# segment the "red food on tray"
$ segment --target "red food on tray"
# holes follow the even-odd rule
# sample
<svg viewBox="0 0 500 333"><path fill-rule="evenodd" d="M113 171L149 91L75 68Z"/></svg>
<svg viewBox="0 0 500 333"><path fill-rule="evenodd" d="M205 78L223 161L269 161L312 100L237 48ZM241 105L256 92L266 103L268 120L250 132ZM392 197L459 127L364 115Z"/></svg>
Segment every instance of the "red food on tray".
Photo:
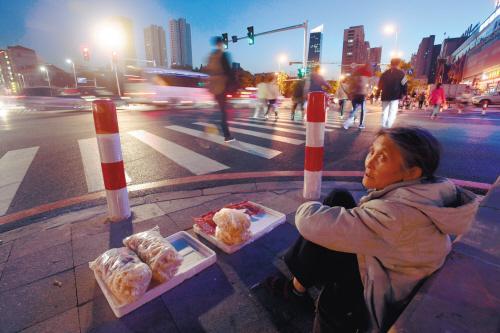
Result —
<svg viewBox="0 0 500 333"><path fill-rule="evenodd" d="M199 217L194 217L195 224L205 233L209 235L215 235L216 225L213 220L213 217L218 210L214 210L216 211L211 211ZM246 211L244 212L250 216L258 215L263 210L248 201L241 201L243 202L232 204L228 204L222 208L228 208L244 210Z"/></svg>

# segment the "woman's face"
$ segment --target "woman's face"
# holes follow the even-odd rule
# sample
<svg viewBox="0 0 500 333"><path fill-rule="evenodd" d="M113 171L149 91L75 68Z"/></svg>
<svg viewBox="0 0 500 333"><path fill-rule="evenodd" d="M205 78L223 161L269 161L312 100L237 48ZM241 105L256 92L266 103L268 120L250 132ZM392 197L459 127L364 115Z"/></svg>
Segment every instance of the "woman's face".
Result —
<svg viewBox="0 0 500 333"><path fill-rule="evenodd" d="M384 188L389 185L399 182L403 180L407 180L408 173L404 167L404 161L401 152L394 142L386 135L381 135L373 143L365 160L365 172L362 183L366 188L379 190Z"/></svg>

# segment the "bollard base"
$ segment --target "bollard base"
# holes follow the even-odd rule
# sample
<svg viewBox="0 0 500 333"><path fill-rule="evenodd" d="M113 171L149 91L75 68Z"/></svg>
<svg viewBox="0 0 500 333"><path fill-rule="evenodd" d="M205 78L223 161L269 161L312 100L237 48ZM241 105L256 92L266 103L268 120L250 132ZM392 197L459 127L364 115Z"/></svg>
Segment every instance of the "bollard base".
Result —
<svg viewBox="0 0 500 333"><path fill-rule="evenodd" d="M310 171L304 170L304 184L303 195L304 199L312 200L316 200L320 199L321 194L322 178L322 171Z"/></svg>
<svg viewBox="0 0 500 333"><path fill-rule="evenodd" d="M130 208L127 187L117 190L106 190L107 204L108 208L109 220L112 222L118 222L127 219L131 216L131 212Z"/></svg>

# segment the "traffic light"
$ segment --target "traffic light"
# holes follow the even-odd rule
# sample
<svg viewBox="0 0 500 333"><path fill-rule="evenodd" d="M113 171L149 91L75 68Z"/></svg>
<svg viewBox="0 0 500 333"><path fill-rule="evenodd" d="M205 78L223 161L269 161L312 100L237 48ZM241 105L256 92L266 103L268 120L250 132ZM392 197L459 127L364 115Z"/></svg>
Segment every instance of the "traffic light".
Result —
<svg viewBox="0 0 500 333"><path fill-rule="evenodd" d="M238 41L238 37L235 35L233 35L232 38L232 42L235 43Z"/></svg>
<svg viewBox="0 0 500 333"><path fill-rule="evenodd" d="M228 47L228 35L227 33L223 33L222 36L223 41L224 45L224 48L227 49Z"/></svg>
<svg viewBox="0 0 500 333"><path fill-rule="evenodd" d="M249 46L254 44L254 27L252 26L248 27L247 28L247 38Z"/></svg>
<svg viewBox="0 0 500 333"><path fill-rule="evenodd" d="M85 61L89 61L90 60L90 56L89 49L88 47L84 47L83 50L83 58Z"/></svg>
<svg viewBox="0 0 500 333"><path fill-rule="evenodd" d="M302 68L298 68L298 77L300 78L304 78L306 73L306 72L305 68L300 67Z"/></svg>
<svg viewBox="0 0 500 333"><path fill-rule="evenodd" d="M118 56L116 51L112 51L112 62L115 64L117 64L118 60Z"/></svg>

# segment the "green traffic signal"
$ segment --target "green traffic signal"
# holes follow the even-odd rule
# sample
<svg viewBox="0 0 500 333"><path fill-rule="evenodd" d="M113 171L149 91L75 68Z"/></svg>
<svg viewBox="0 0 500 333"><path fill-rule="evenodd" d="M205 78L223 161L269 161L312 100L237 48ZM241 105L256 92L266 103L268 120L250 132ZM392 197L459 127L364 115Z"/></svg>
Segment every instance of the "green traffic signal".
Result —
<svg viewBox="0 0 500 333"><path fill-rule="evenodd" d="M224 48L227 49L228 47L228 35L227 33L223 33L222 36L223 41L224 45Z"/></svg>
<svg viewBox="0 0 500 333"><path fill-rule="evenodd" d="M247 37L248 43L249 45L253 45L255 41L254 38L254 27L252 26L248 27L247 28Z"/></svg>

